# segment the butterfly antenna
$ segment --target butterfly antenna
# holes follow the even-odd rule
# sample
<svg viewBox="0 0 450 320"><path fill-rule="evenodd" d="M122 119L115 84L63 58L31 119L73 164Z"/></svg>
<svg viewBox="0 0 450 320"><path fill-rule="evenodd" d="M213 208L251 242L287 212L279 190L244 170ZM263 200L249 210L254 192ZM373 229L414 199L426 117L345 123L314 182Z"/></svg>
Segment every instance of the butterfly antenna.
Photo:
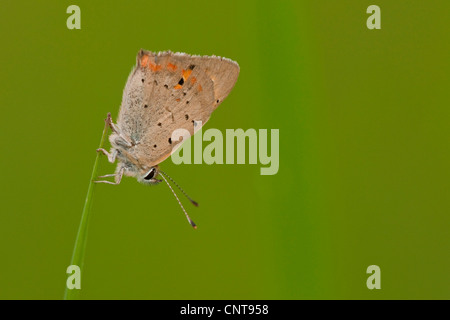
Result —
<svg viewBox="0 0 450 320"><path fill-rule="evenodd" d="M188 196L184 190L166 173L161 170L159 170L162 174L166 176L172 183L174 183L177 188L183 193L186 198L190 200L191 203L197 207L199 206L198 203Z"/></svg>
<svg viewBox="0 0 450 320"><path fill-rule="evenodd" d="M161 176L164 180L172 192L179 204L185 214L186 217L188 221L194 229L197 229L197 225L191 220L188 214L184 208L178 197L170 185L167 180L164 176L165 175L161 175Z"/></svg>

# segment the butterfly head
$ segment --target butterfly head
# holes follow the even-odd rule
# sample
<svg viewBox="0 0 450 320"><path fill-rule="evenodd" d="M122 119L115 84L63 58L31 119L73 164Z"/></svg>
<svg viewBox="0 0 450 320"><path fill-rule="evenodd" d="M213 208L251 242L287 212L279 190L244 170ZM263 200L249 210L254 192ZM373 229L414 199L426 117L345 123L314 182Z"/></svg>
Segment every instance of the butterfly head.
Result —
<svg viewBox="0 0 450 320"><path fill-rule="evenodd" d="M150 170L144 171L136 176L137 180L142 183L145 184L157 184L163 181L155 178L159 175L159 167L157 166L153 166L155 167L150 168Z"/></svg>

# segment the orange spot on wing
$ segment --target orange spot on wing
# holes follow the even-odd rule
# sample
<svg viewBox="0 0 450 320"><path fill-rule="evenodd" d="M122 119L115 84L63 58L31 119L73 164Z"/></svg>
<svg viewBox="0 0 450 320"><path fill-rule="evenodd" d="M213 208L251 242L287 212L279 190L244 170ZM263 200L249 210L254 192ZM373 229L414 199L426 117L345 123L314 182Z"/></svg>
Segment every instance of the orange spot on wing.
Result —
<svg viewBox="0 0 450 320"><path fill-rule="evenodd" d="M196 83L197 80L196 77L193 76L190 81L192 85Z"/></svg>
<svg viewBox="0 0 450 320"><path fill-rule="evenodd" d="M149 62L148 67L154 72L160 71L162 68L162 66L160 65L156 65L151 62Z"/></svg>
<svg viewBox="0 0 450 320"><path fill-rule="evenodd" d="M173 88L177 90L182 88L183 87L179 84L178 84Z"/></svg>
<svg viewBox="0 0 450 320"><path fill-rule="evenodd" d="M179 102L182 100L178 98L177 97L176 101Z"/></svg>
<svg viewBox="0 0 450 320"><path fill-rule="evenodd" d="M189 70L184 70L183 68L182 73L182 75L185 82L187 80L192 72L192 70L188 69Z"/></svg>
<svg viewBox="0 0 450 320"><path fill-rule="evenodd" d="M199 83L198 87L198 91L201 92L202 91L202 87Z"/></svg>
<svg viewBox="0 0 450 320"><path fill-rule="evenodd" d="M141 66L145 68L147 65L149 58L147 55L144 55L141 59L140 63L141 65Z"/></svg>
<svg viewBox="0 0 450 320"><path fill-rule="evenodd" d="M174 65L170 63L168 63L167 68L172 71L176 71L177 70L177 66Z"/></svg>

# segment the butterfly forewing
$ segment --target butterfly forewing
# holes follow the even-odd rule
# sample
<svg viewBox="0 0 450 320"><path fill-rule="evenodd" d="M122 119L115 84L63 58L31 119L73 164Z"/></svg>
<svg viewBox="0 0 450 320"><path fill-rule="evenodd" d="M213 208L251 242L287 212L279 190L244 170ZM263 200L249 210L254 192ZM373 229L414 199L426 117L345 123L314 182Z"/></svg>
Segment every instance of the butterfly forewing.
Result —
<svg viewBox="0 0 450 320"><path fill-rule="evenodd" d="M124 134L131 138L136 144L132 151L142 165L149 168L161 162L171 154L175 145L180 141L172 141L171 137L174 130L179 129L186 129L193 135L195 125L204 124L209 120L211 114L229 93L236 82L239 72L239 66L234 62L228 59L211 56L192 56L182 53L162 52L157 54L142 50L137 55L137 64L129 76L124 92L118 120L118 125Z"/></svg>

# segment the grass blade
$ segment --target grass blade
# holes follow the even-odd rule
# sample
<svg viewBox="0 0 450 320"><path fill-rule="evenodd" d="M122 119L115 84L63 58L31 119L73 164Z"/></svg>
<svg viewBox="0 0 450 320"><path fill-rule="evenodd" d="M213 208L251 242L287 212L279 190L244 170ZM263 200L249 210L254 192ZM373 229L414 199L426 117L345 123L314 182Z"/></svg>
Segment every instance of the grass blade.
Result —
<svg viewBox="0 0 450 320"><path fill-rule="evenodd" d="M87 239L89 222L90 220L92 203L94 187L95 183L92 181L97 177L98 167L100 157L100 153L98 152L95 159L94 166L92 172L87 194L85 202L83 209L80 223L76 239L72 257L71 261L71 265L75 265L79 266L82 280L84 260ZM64 300L74 300L79 298L80 293L80 289L68 289L66 284L64 296ZM105 140L108 126L105 122L105 125L101 139L99 148L102 148Z"/></svg>

